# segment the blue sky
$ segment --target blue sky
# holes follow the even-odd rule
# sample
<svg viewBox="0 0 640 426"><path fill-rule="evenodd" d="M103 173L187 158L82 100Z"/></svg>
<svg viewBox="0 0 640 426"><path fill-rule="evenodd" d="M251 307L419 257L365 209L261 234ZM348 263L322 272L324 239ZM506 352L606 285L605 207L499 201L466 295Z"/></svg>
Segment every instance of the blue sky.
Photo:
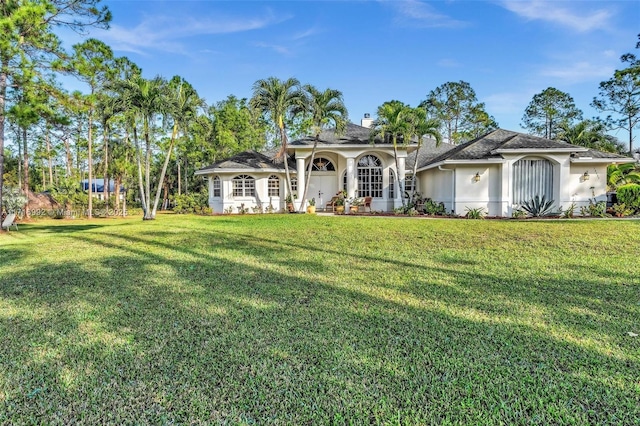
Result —
<svg viewBox="0 0 640 426"><path fill-rule="evenodd" d="M111 0L104 3L112 10L114 18L109 31L92 30L91 35L109 44L117 56L127 56L141 67L146 77L181 75L211 104L224 99L230 94L249 98L255 80L273 76L284 78L293 77L322 89L329 87L342 91L352 121L358 123L364 113L375 114L376 108L385 101L397 99L415 106L433 89L448 81L468 81L502 128L518 131L524 110L534 95L551 86L569 93L588 119L597 113L588 105L597 92L599 82L608 79L621 64L618 57L627 52L640 53L635 47L640 27L640 1L431 1L406 0L370 1L140 1ZM80 40L64 33L63 38L68 45ZM625 141L625 133L616 135Z"/></svg>

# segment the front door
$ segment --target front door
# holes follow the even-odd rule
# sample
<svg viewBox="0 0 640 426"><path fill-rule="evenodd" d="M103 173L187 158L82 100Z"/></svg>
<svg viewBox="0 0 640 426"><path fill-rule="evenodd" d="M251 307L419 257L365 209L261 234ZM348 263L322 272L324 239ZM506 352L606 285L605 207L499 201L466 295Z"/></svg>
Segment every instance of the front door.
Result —
<svg viewBox="0 0 640 426"><path fill-rule="evenodd" d="M312 172L312 173L309 185L309 190L307 196L308 199L315 198L317 209L324 209L326 204L337 192L337 173L317 172Z"/></svg>

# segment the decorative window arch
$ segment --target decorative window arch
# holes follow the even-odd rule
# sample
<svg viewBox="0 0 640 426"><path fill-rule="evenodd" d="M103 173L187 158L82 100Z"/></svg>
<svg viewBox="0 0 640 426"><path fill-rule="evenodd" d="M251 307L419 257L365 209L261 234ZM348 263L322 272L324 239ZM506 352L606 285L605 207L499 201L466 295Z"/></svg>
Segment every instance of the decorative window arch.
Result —
<svg viewBox="0 0 640 426"><path fill-rule="evenodd" d="M334 164L329 159L322 157L316 157L318 158L314 158L312 169L312 171L324 171L322 172L331 171L336 171Z"/></svg>
<svg viewBox="0 0 640 426"><path fill-rule="evenodd" d="M395 172L390 167L389 172L389 179L388 194L388 198L390 199L394 199L395 197L395 189L396 181Z"/></svg>
<svg viewBox="0 0 640 426"><path fill-rule="evenodd" d="M233 197L251 197L255 196L255 179L248 175L238 175L232 179L233 185Z"/></svg>
<svg viewBox="0 0 640 426"><path fill-rule="evenodd" d="M222 193L221 188L221 180L219 176L215 176L213 179L213 197L217 197L215 198L221 197Z"/></svg>
<svg viewBox="0 0 640 426"><path fill-rule="evenodd" d="M383 185L382 163L380 159L374 155L365 155L358 160L357 167L358 189L358 197L370 197L381 198Z"/></svg>
<svg viewBox="0 0 640 426"><path fill-rule="evenodd" d="M271 175L268 179L268 196L271 197L276 197L280 196L280 179L275 175Z"/></svg>
<svg viewBox="0 0 640 426"><path fill-rule="evenodd" d="M518 160L513 166L513 204L520 204L533 199L536 195L540 197L544 197L548 200L553 200L553 165L549 160L543 159L525 159Z"/></svg>

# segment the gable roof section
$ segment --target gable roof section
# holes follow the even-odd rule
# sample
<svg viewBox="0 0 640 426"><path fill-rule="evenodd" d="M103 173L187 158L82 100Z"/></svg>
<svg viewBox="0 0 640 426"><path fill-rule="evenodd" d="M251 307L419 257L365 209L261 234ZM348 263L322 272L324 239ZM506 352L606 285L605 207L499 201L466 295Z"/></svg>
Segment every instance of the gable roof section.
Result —
<svg viewBox="0 0 640 426"><path fill-rule="evenodd" d="M273 160L277 151L257 152L253 150L248 150L237 154L227 159L215 163L211 165L196 171L195 175L203 175L215 172L240 172L244 171L249 172L253 171L278 172L284 172L284 162L281 161L277 162ZM293 172L295 172L295 165L290 159L289 167L294 169Z"/></svg>
<svg viewBox="0 0 640 426"><path fill-rule="evenodd" d="M560 141L552 140L531 135L506 130L498 129L468 142L458 145L435 157L419 160L418 169L430 168L443 163L463 163L471 161L500 162L504 159L502 153L557 153L562 152L569 153L573 159L589 159L593 161L602 162L607 160L614 161L625 161L629 158L620 155L592 150Z"/></svg>
<svg viewBox="0 0 640 426"><path fill-rule="evenodd" d="M370 128L357 125L353 123L348 123L343 134L338 134L335 128L322 130L319 136L318 146L345 145L367 145L371 144L370 136L371 132ZM310 135L294 141L289 144L290 148L309 146L314 144L315 137ZM373 142L374 144L387 145L393 144L390 140L383 141L380 137L376 137ZM417 144L415 137L412 141L412 145Z"/></svg>

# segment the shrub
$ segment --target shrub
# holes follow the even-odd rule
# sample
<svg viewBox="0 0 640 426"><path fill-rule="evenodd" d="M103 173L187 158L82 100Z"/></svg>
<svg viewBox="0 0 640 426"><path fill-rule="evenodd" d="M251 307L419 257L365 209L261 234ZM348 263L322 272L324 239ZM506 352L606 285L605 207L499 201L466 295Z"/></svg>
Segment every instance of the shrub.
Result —
<svg viewBox="0 0 640 426"><path fill-rule="evenodd" d="M467 212L465 216L466 218L471 219L484 219L485 215L485 212L483 208L472 208L466 207L465 209Z"/></svg>
<svg viewBox="0 0 640 426"><path fill-rule="evenodd" d="M633 214L633 210L627 207L624 203L620 204L615 203L612 207L612 209L616 217L624 217Z"/></svg>
<svg viewBox="0 0 640 426"><path fill-rule="evenodd" d="M429 198L428 198L424 200L424 210L425 214L434 215L444 215L446 212L444 204L443 202L437 203Z"/></svg>
<svg viewBox="0 0 640 426"><path fill-rule="evenodd" d="M581 207L580 210L582 216L603 217L607 217L606 210L606 201L597 201L594 199L589 199L589 205Z"/></svg>
<svg viewBox="0 0 640 426"><path fill-rule="evenodd" d="M617 188L617 200L619 204L623 204L635 212L640 212L640 184L627 184Z"/></svg>
<svg viewBox="0 0 640 426"><path fill-rule="evenodd" d="M173 210L175 213L182 214L188 213L205 214L209 212L208 206L208 202L206 194L194 193L187 194L183 194L174 196L174 205Z"/></svg>
<svg viewBox="0 0 640 426"><path fill-rule="evenodd" d="M27 203L27 198L18 187L3 187L3 207L10 213L14 213L21 212Z"/></svg>

